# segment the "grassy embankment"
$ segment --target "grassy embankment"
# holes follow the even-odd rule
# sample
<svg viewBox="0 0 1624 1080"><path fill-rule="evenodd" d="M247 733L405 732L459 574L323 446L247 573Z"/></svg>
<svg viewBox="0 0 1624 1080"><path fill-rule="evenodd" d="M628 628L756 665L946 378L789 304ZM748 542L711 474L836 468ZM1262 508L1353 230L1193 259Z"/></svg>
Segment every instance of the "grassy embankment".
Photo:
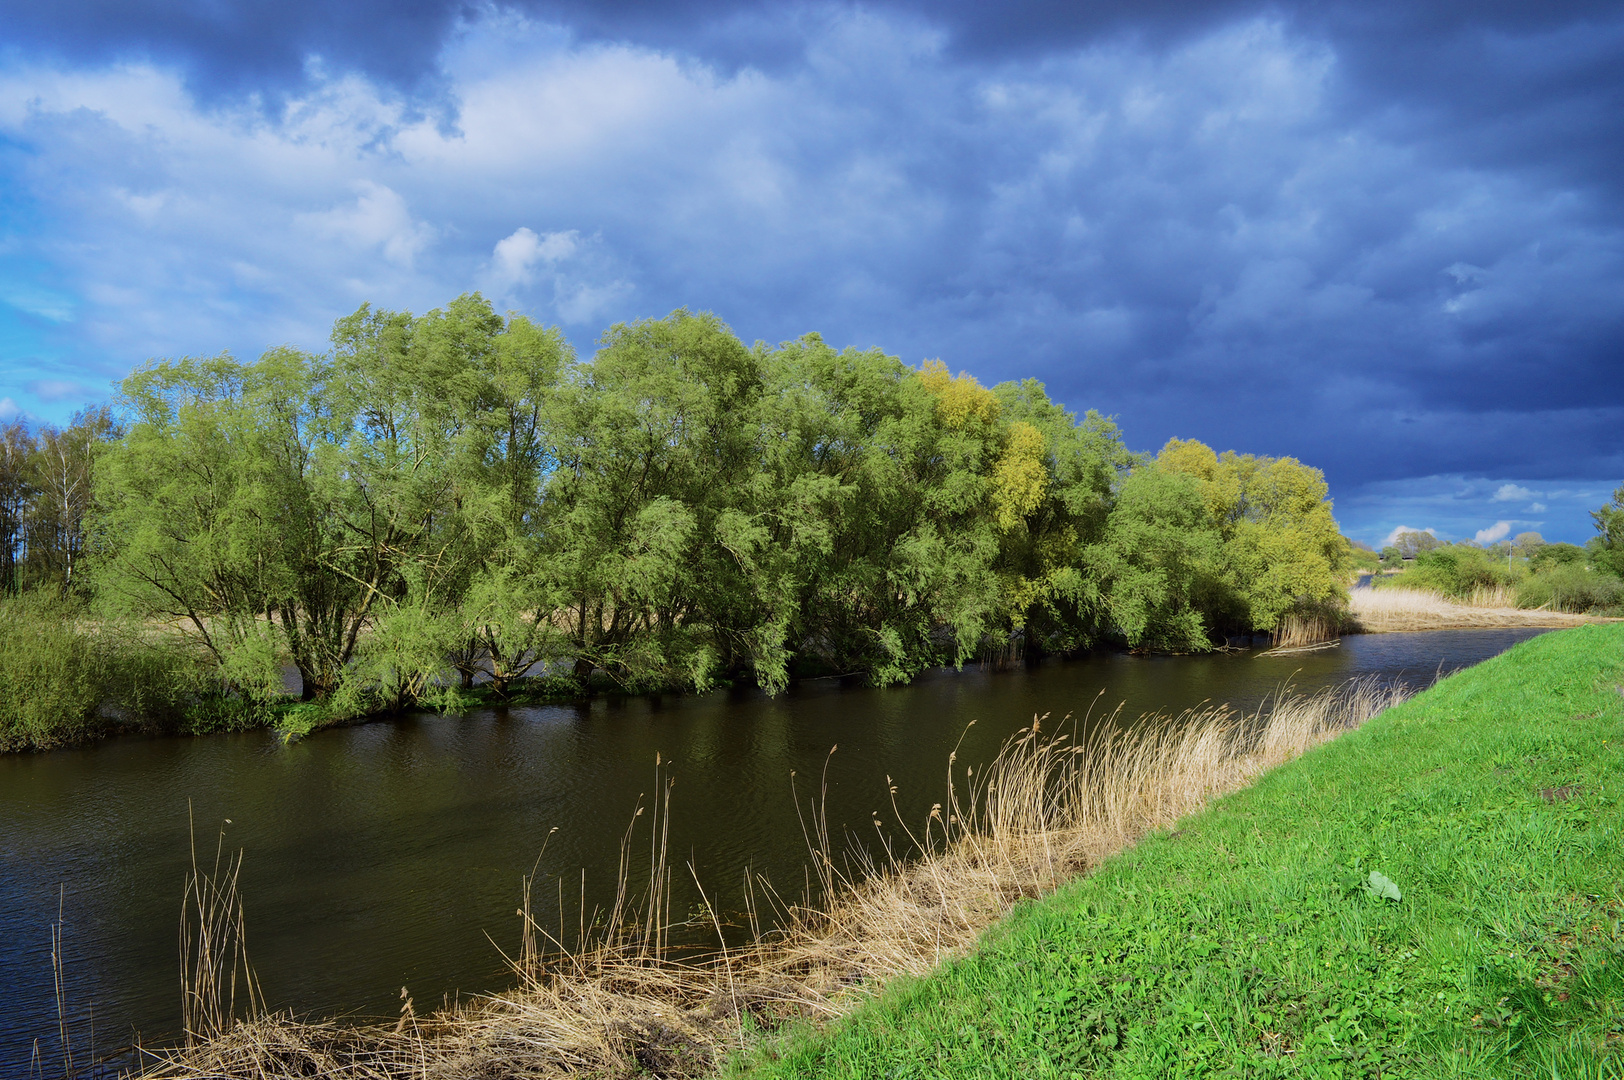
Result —
<svg viewBox="0 0 1624 1080"><path fill-rule="evenodd" d="M1624 1069L1624 628L1607 624L1542 636L1448 680L1170 830L1159 832L1048 898L1020 905L969 954L923 978L899 982L832 1029L763 1043L732 1070L752 1077L1121 1076L1617 1077ZM1374 871L1394 883L1402 898L1382 898Z"/></svg>

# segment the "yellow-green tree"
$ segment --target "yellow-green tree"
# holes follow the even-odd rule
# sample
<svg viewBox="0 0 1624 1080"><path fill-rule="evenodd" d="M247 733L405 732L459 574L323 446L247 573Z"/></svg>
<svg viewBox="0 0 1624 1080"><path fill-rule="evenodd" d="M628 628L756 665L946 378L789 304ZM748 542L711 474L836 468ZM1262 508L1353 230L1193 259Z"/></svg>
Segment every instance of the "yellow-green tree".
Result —
<svg viewBox="0 0 1624 1080"><path fill-rule="evenodd" d="M1172 439L1166 444L1156 458L1158 467L1199 480L1204 506L1223 543L1219 577L1229 591L1218 619L1246 629L1277 632L1285 619L1334 616L1346 603L1347 543L1337 526L1323 473L1290 457L1276 458L1226 452L1220 455L1199 441Z"/></svg>

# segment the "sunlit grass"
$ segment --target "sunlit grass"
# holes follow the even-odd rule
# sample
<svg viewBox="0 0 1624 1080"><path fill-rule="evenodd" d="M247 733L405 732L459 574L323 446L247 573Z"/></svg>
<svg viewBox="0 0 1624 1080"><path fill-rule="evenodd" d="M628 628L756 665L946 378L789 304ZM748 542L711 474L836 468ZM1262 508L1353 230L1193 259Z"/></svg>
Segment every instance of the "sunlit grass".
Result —
<svg viewBox="0 0 1624 1080"><path fill-rule="evenodd" d="M735 1071L771 1078L1114 1076L1620 1077L1624 1068L1624 627L1610 624L1545 635L1454 677L1176 827L1155 834L1049 897L1020 906L969 954L920 979L902 981L832 1029L763 1043L736 1062ZM1396 898L1370 885L1372 870L1396 884Z"/></svg>

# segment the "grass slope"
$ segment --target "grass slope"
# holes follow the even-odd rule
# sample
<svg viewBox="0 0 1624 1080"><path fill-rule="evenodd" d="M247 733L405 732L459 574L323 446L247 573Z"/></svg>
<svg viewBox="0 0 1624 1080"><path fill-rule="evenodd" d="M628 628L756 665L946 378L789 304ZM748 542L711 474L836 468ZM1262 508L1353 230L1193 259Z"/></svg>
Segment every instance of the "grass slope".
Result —
<svg viewBox="0 0 1624 1080"><path fill-rule="evenodd" d="M984 937L975 954L886 992L832 1030L767 1041L730 1069L754 1077L1274 1077L1624 1077L1624 706L1624 625L1597 625L1544 635L1439 685L1111 861L1041 902L1024 902ZM1374 869L1403 892L1397 903L1362 886Z"/></svg>

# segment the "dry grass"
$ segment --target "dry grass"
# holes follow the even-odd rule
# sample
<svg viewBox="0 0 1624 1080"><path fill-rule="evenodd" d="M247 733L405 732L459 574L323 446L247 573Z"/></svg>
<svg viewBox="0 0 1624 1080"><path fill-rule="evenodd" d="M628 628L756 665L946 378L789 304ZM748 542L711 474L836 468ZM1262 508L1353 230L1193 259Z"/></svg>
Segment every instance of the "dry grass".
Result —
<svg viewBox="0 0 1624 1080"><path fill-rule="evenodd" d="M897 975L922 975L947 957L961 954L1018 899L1043 895L1154 829L1178 820L1402 699L1407 691L1364 680L1309 696L1278 696L1250 717L1217 706L1120 727L1115 716L1074 740L1065 723L1051 733L1038 721L1008 741L996 759L979 773L949 757L944 800L914 828L898 820L894 839L914 855L902 858L875 817L884 858L835 861L820 797L802 811L820 899L788 905L766 882L756 879L749 941L694 960L673 955L666 942L671 873L662 842L670 816L670 782L661 783L648 848L650 888L634 901L626 886L633 853L633 831L623 840L621 889L598 937L583 916L570 947L530 918L527 894L524 945L514 963L518 988L420 1019L407 999L397 1024L362 1028L258 1014L200 1045L155 1057L147 1076L258 1078L309 1076L353 1078L701 1075L755 1031L797 1018L824 1020L842 1015ZM760 911L770 912L780 930L761 931Z"/></svg>
<svg viewBox="0 0 1624 1080"><path fill-rule="evenodd" d="M1505 590L1479 590L1469 603L1457 603L1427 591L1399 588L1364 588L1350 591L1350 610L1363 631L1374 633L1444 629L1519 627L1567 627L1598 620L1592 617L1542 610L1526 610L1513 607Z"/></svg>
<svg viewBox="0 0 1624 1080"><path fill-rule="evenodd" d="M1281 650L1313 648L1337 641L1342 631L1343 618L1330 614L1321 613L1309 615L1290 615L1283 617L1273 637L1274 649Z"/></svg>

